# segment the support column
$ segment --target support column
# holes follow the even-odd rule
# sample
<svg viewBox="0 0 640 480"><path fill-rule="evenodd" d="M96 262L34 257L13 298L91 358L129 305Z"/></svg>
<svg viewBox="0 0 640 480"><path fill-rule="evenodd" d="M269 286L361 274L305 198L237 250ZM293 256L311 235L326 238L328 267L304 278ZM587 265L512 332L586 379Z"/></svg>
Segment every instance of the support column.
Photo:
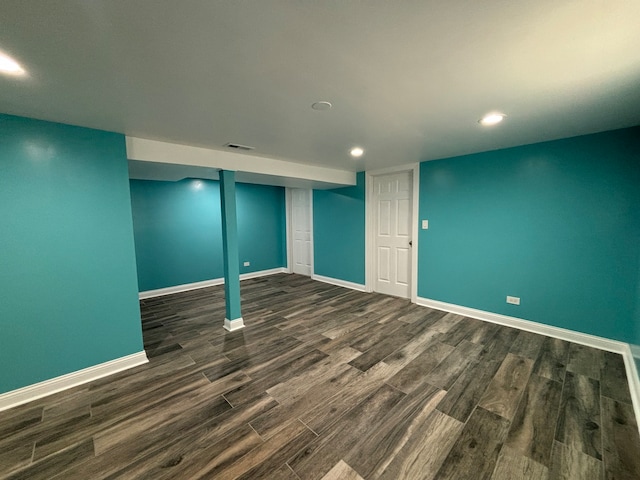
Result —
<svg viewBox="0 0 640 480"><path fill-rule="evenodd" d="M220 190L222 217L223 252L224 274L224 281L226 312L224 323L224 328L230 332L245 327L241 313L238 240L237 231L235 171L220 170Z"/></svg>

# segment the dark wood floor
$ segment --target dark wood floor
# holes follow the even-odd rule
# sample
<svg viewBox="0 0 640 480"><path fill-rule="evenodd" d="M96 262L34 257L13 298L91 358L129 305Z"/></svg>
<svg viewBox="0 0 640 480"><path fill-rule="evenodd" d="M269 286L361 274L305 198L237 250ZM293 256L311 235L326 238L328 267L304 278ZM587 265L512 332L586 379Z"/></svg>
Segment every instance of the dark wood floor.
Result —
<svg viewBox="0 0 640 480"><path fill-rule="evenodd" d="M143 326L149 364L0 413L0 478L51 479L90 479L113 478L142 479L379 479L640 479L640 440L620 355L410 304L407 300L350 291L290 274L242 282L246 329L229 334L222 329L224 307L222 286L141 301Z"/></svg>

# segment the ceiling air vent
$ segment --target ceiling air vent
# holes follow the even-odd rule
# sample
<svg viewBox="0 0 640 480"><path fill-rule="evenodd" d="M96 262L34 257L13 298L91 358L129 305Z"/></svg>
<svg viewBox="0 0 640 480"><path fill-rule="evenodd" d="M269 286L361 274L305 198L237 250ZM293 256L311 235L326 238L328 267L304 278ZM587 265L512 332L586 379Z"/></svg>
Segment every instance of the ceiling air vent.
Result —
<svg viewBox="0 0 640 480"><path fill-rule="evenodd" d="M232 143L228 143L224 146L231 149L248 151L253 150L256 148L254 147Z"/></svg>

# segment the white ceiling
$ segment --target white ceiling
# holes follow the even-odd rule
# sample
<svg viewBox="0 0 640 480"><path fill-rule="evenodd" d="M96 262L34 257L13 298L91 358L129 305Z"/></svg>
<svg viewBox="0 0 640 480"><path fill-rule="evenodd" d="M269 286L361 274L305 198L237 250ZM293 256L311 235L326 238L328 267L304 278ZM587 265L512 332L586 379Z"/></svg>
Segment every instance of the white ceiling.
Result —
<svg viewBox="0 0 640 480"><path fill-rule="evenodd" d="M640 0L546 0L526 1L500 0L325 0L160 1L156 0L1 0L0 5L0 49L16 58L29 73L26 78L0 77L0 111L20 115L120 132L132 136L222 150L227 141L254 146L256 155L352 171L372 169L542 141L640 124ZM501 110L509 116L503 124L490 129L478 125L478 117L491 110ZM309 106L320 99L333 103L331 111L314 111ZM352 160L347 151L356 144L367 150L361 160Z"/></svg>

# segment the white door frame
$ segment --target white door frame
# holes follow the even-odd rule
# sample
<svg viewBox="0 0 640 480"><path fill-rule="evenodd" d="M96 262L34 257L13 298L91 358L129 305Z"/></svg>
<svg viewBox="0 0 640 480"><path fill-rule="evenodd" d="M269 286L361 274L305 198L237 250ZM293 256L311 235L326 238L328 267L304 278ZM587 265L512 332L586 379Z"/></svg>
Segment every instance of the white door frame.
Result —
<svg viewBox="0 0 640 480"><path fill-rule="evenodd" d="M375 251L374 210L373 198L374 194L373 187L374 177L384 175L398 173L407 171L412 173L412 204L411 227L412 234L411 269L411 274L410 297L412 303L416 303L417 299L417 286L418 270L417 266L418 252L418 229L419 207L419 163L368 171L366 173L365 231L366 238L365 253L365 277L366 281L365 288L366 292L373 292L375 283L375 273L377 268Z"/></svg>
<svg viewBox="0 0 640 480"><path fill-rule="evenodd" d="M292 188L288 187L285 187L285 205L286 227L286 246L287 256L286 273L293 273L293 225L292 221L293 217L292 212ZM311 240L310 244L311 252L310 264L311 268L311 278L314 274L314 255L313 214L313 190L309 189L310 193L309 213L310 223L310 236Z"/></svg>

